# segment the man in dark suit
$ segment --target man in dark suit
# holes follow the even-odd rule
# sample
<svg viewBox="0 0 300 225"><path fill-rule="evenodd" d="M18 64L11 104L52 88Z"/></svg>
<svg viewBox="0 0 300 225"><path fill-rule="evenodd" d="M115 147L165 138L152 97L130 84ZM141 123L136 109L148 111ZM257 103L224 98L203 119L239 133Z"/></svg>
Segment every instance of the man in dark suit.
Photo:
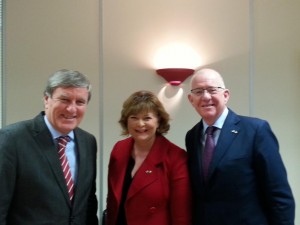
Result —
<svg viewBox="0 0 300 225"><path fill-rule="evenodd" d="M236 114L226 106L230 95L229 90L225 88L224 80L219 73L210 69L202 69L194 74L191 80L191 92L188 96L189 101L203 119L186 133L186 144L189 160L188 161L192 185L194 205L193 210L193 225L294 225L295 204L291 189L288 182L286 170L279 152L278 142L267 121L255 118L240 116ZM210 125L217 128L213 135L215 146L206 177L204 175L204 154L204 145L206 137L205 131Z"/></svg>
<svg viewBox="0 0 300 225"><path fill-rule="evenodd" d="M44 102L45 110L31 120L19 122L8 126L0 130L0 225L98 225L97 212L96 185L96 156L97 146L95 137L78 127L84 115L91 96L89 81L84 75L76 71L68 70L60 70L50 76L44 94ZM57 138L61 136L67 136L67 144L58 144ZM58 149L66 153L59 156L64 160L62 165L59 157ZM68 181L65 180L68 175Z"/></svg>

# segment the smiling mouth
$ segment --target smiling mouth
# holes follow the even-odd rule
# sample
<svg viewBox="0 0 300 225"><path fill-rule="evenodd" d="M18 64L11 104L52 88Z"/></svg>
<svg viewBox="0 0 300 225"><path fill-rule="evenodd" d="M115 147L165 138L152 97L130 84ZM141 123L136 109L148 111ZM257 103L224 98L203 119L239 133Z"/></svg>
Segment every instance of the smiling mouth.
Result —
<svg viewBox="0 0 300 225"><path fill-rule="evenodd" d="M76 116L63 116L63 118L67 120L71 120L76 118Z"/></svg>
<svg viewBox="0 0 300 225"><path fill-rule="evenodd" d="M211 104L208 104L210 105L204 105L201 107L206 108L213 107L215 105Z"/></svg>
<svg viewBox="0 0 300 225"><path fill-rule="evenodd" d="M148 131L146 130L135 130L136 132L142 134L142 133L146 133Z"/></svg>

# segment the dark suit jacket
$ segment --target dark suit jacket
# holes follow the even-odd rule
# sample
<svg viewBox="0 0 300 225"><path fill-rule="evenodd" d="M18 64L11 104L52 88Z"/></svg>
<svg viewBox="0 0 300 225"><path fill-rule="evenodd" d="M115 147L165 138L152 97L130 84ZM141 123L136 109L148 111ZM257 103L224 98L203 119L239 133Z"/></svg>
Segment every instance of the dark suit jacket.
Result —
<svg viewBox="0 0 300 225"><path fill-rule="evenodd" d="M286 171L279 152L278 142L269 125L266 121L254 118L239 116L230 110L222 128L209 170L209 180L207 185L204 185L202 173L201 139L203 127L202 121L195 125L186 135L186 145L189 159L188 160L193 192L194 208L193 217L194 225L294 225L295 205L292 193L288 183Z"/></svg>
<svg viewBox="0 0 300 225"><path fill-rule="evenodd" d="M164 136L157 136L156 140L149 154L135 175L130 186L125 204L125 208L128 225L191 225L191 197L190 182L188 173L186 152L170 142ZM109 164L108 183L107 214L107 225L115 225L121 199L123 184L127 166L132 150L134 141L131 137L124 140L117 142L112 151Z"/></svg>
<svg viewBox="0 0 300 225"><path fill-rule="evenodd" d="M79 128L74 130L76 144L78 151L79 166L77 182L75 189L74 201L72 206L68 196L67 190L64 177L58 157L57 151L49 130L44 122L43 112L32 120L25 121L10 125L0 130L0 225L94 225L98 224L96 213L97 211L96 186L95 182L96 176L96 151L97 149L95 137Z"/></svg>

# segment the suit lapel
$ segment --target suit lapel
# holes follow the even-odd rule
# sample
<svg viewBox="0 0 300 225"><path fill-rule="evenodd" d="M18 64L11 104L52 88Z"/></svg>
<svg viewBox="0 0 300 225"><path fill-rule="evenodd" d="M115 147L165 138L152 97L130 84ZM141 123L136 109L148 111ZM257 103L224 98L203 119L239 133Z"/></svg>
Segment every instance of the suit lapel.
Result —
<svg viewBox="0 0 300 225"><path fill-rule="evenodd" d="M51 134L46 125L43 118L43 114L40 114L34 119L33 124L33 131L35 134L36 141L39 147L47 160L48 163L60 188L68 203L71 207L71 202L70 202L67 188L61 166L58 156L56 146L52 139L52 138Z"/></svg>
<svg viewBox="0 0 300 225"><path fill-rule="evenodd" d="M216 168L218 164L219 164L229 148L231 144L237 136L239 132L240 128L237 125L239 119L236 114L231 111L229 111L229 113L224 123L219 137L218 142L215 149L214 154L211 165L210 164L209 176L211 176Z"/></svg>
<svg viewBox="0 0 300 225"><path fill-rule="evenodd" d="M192 140L193 141L191 150L192 150L190 158L191 161L192 159L192 163L191 164L196 167L194 171L194 173L198 174L199 177L201 177L201 182L203 182L202 177L203 179L202 172L202 153L203 151L202 138L204 138L202 134L203 132L203 121L199 122L195 128L194 137Z"/></svg>
<svg viewBox="0 0 300 225"><path fill-rule="evenodd" d="M76 151L77 149L77 161L78 169L77 178L77 182L75 185L75 189L74 200L73 198L74 204L72 205L76 205L75 203L79 196L81 192L81 190L80 188L85 186L82 182L83 179L86 175L87 170L84 168L88 168L86 157L87 157L87 150L86 152L87 147L85 147L85 143L83 139L83 135L78 135L78 129L75 129L74 132Z"/></svg>
<svg viewBox="0 0 300 225"><path fill-rule="evenodd" d="M158 179L158 173L157 169L153 164L146 161L143 162L143 163L135 175L135 176L132 181L131 185L128 192L127 199L129 199L131 198L138 193L144 188L146 187Z"/></svg>
<svg viewBox="0 0 300 225"><path fill-rule="evenodd" d="M80 207L82 199L84 199L87 194L87 190L90 190L93 195L96 190L96 181L95 181L97 174L97 155L96 151L97 149L97 145L96 141L92 138L88 138L89 136L86 132L81 129L77 127L74 130L75 143L77 152L77 173L73 203L73 208L76 208L76 205Z"/></svg>
<svg viewBox="0 0 300 225"><path fill-rule="evenodd" d="M168 143L166 139L162 136L157 136L155 142L152 147L147 157L138 170L133 179L130 187L128 192L127 199L131 198L142 190L146 187L154 182L158 179L159 173L160 168L161 170L162 163L165 157L166 151L161 151L161 147L168 148Z"/></svg>
<svg viewBox="0 0 300 225"><path fill-rule="evenodd" d="M114 194L119 202L121 201L122 190L126 171L129 160L131 156L131 152L133 144L133 140L131 137L117 143L114 147L117 151L118 152L115 156L114 160L110 161L110 168L108 178L109 179L112 186L111 190L115 193ZM112 150L115 151L115 149Z"/></svg>

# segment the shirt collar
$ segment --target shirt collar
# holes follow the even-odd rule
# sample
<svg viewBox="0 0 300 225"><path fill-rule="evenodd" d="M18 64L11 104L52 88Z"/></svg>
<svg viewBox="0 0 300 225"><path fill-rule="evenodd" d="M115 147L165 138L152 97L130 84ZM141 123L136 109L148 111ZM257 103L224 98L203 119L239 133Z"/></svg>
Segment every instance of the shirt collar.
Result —
<svg viewBox="0 0 300 225"><path fill-rule="evenodd" d="M222 129L224 123L229 111L227 107L226 107L220 116L215 122L212 126L219 128L217 129ZM203 132L205 132L207 127L208 127L207 123L203 120Z"/></svg>
<svg viewBox="0 0 300 225"><path fill-rule="evenodd" d="M44 120L52 136L52 137L54 140L59 137L63 135L64 134L62 134L53 128L52 124L49 121L46 115L44 115ZM71 132L67 134L71 139L72 140L74 140L74 131L72 130Z"/></svg>

